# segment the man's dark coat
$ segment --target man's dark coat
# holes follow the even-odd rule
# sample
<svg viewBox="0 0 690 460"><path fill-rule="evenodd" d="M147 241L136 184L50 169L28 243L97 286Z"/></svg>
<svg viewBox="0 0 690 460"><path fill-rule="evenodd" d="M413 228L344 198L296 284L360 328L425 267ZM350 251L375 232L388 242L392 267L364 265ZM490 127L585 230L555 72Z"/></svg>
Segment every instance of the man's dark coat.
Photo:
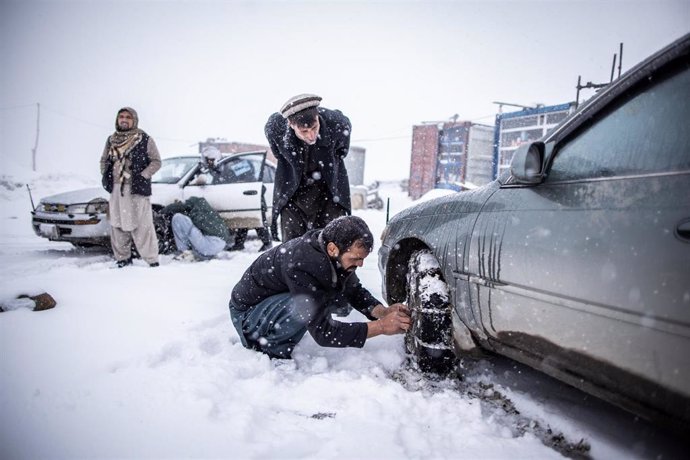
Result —
<svg viewBox="0 0 690 460"><path fill-rule="evenodd" d="M311 230L301 237L293 239L266 252L257 258L246 271L232 292L230 307L238 311L247 311L268 297L282 293L291 293L297 314L302 318L295 318L305 323L308 331L319 345L330 347L362 347L366 340L368 327L366 323L345 323L334 320L331 315L332 309L345 304L349 304L372 320L371 309L381 303L368 292L361 284L355 273L344 273L336 269L320 238L321 230Z"/></svg>
<svg viewBox="0 0 690 460"><path fill-rule="evenodd" d="M319 108L320 131L316 143L310 146L298 138L280 113L275 113L269 117L265 127L265 133L271 149L278 162L275 180L273 202L273 219L275 223L281 211L296 192L305 173L307 154L320 165L321 180L325 182L335 201L349 213L351 212L349 181L346 168L343 160L349 150L351 125L349 119L338 110Z"/></svg>

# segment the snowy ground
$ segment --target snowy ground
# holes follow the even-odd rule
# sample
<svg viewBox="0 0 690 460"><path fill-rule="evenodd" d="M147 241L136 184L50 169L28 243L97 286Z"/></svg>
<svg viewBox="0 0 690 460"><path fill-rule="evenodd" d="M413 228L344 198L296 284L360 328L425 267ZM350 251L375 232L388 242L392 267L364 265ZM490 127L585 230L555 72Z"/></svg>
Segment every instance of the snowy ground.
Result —
<svg viewBox="0 0 690 460"><path fill-rule="evenodd" d="M67 244L50 242L34 235L30 226L30 202L23 183L31 183L35 198L98 183L75 176L27 176L20 178L3 177L0 187L0 303L9 301L19 294L48 292L59 302L56 308L38 313L24 308L0 314L0 458L176 458L199 457L250 459L266 458L353 459L558 458L562 455L553 447L562 432L564 443L582 447L575 455L597 458L673 458L678 453L665 436L650 432L650 427L575 392L571 394L550 380L506 361L479 364L464 381L427 382L405 368L402 336L373 338L363 349L328 349L318 347L308 335L296 349L293 361L275 361L242 347L229 319L227 304L232 286L257 254L258 240L250 240L242 253L223 253L219 259L197 263L182 263L163 255L160 268L151 269L138 260L133 267L117 270L106 251L78 251ZM375 251L358 272L365 286L381 298ZM396 184L383 184L382 198L391 198L392 213L410 204ZM378 236L385 225L385 210L358 211ZM610 431L611 425L622 425L626 434ZM357 321L365 319L355 311L346 320Z"/></svg>

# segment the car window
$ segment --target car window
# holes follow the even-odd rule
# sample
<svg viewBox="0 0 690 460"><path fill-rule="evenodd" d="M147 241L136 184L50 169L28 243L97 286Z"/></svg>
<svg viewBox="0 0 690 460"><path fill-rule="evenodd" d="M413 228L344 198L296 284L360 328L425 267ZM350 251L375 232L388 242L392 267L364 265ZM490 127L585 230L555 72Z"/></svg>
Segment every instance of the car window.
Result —
<svg viewBox="0 0 690 460"><path fill-rule="evenodd" d="M166 184L176 183L183 177L193 168L199 163L199 158L167 158L162 160L161 168L153 175L151 179L153 183L168 183Z"/></svg>
<svg viewBox="0 0 690 460"><path fill-rule="evenodd" d="M591 126L560 148L553 162L547 177L548 182L678 171L690 171L690 132L687 128L690 112L690 67L685 65L669 77L658 80L651 79L650 84L591 124Z"/></svg>
<svg viewBox="0 0 690 460"><path fill-rule="evenodd" d="M259 172L250 159L246 158L236 158L228 161L220 165L219 168L220 172L218 181L214 181L214 184L224 184L233 183L254 182L259 181Z"/></svg>
<svg viewBox="0 0 690 460"><path fill-rule="evenodd" d="M266 183L273 183L274 181L274 169L270 166L266 164L264 164L263 171L263 182Z"/></svg>

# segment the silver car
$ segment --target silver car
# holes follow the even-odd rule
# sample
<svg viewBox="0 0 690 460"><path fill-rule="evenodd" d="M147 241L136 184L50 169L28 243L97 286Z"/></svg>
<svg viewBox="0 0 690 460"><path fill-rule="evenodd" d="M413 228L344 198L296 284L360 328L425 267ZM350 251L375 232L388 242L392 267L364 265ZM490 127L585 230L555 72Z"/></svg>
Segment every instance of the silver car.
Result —
<svg viewBox="0 0 690 460"><path fill-rule="evenodd" d="M379 259L385 296L389 302L407 301L412 310L413 326L405 340L411 356L423 371L449 371L459 357L474 356L489 351L510 357L648 418L686 431L690 426L690 33L642 62L589 101L542 140L520 146L514 153L510 171L487 186L421 203L394 216L385 229Z"/></svg>
<svg viewBox="0 0 690 460"><path fill-rule="evenodd" d="M177 200L183 201L192 196L204 197L224 219L230 229L262 227L264 221L270 222L275 165L266 160L266 152L249 152L222 157L217 164L218 172L214 179L209 175L204 175L199 160L199 156L182 156L163 159L161 168L152 178L152 189L151 202L154 212L154 220L160 224L155 212ZM65 241L77 246L109 245L110 227L107 216L109 194L101 188L87 188L42 198L32 213L32 226L35 233L52 241ZM165 230L157 224L157 231L161 234ZM209 177L203 181L196 179L201 175ZM161 243L165 243L165 238L161 238Z"/></svg>

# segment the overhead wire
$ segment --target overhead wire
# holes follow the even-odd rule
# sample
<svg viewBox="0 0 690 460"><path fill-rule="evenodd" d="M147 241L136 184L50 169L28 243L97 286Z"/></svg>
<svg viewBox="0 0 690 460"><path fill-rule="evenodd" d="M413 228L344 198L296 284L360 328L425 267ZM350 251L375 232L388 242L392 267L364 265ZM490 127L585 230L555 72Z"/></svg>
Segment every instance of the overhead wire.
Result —
<svg viewBox="0 0 690 460"><path fill-rule="evenodd" d="M11 110L23 108L35 107L36 105L36 103L32 103L34 104L29 104L13 106L5 107L0 107L0 110Z"/></svg>
<svg viewBox="0 0 690 460"><path fill-rule="evenodd" d="M45 105L41 103L41 109L56 115L70 119L86 125L105 130L110 131L113 127L106 126L76 117ZM196 144L199 142L186 139L180 139L156 136L157 139L166 141L183 143L188 144ZM0 108L0 110L6 110L29 107L35 107L37 104L28 104L19 106Z"/></svg>
<svg viewBox="0 0 690 460"><path fill-rule="evenodd" d="M109 131L112 127L107 127L101 124L96 123L76 117L44 105L42 103L41 107L45 110L52 113L81 123L87 125ZM411 139L412 133L400 136L389 136L360 139L355 139L351 142L375 142L405 139ZM197 141L186 139L170 138L166 137L156 136L157 139L163 140L171 142L176 142L194 145L199 143ZM23 105L0 107L0 110L11 110L24 108L35 107L37 104L27 104ZM490 118L494 118L496 114L491 114L485 116L474 118L468 121L474 122Z"/></svg>

